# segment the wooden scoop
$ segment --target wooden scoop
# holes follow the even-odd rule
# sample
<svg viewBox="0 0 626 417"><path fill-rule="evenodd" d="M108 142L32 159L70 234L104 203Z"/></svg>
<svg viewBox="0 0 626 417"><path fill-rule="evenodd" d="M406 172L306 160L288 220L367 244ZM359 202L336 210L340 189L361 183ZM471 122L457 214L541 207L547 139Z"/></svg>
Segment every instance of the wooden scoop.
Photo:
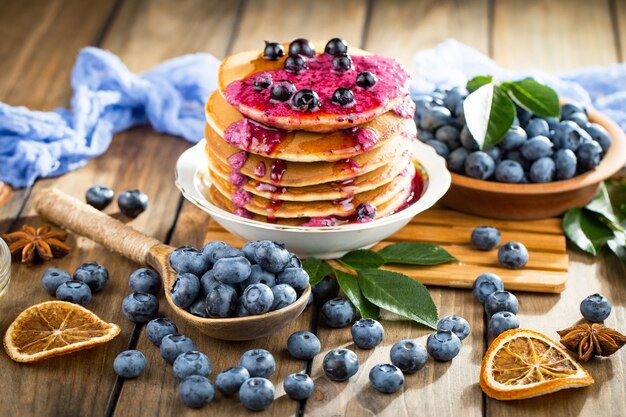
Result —
<svg viewBox="0 0 626 417"><path fill-rule="evenodd" d="M221 340L251 340L267 336L286 326L300 315L307 305L311 290L309 285L294 303L285 308L264 314L237 318L211 318L207 319L195 316L175 305L172 300L170 290L175 280L176 272L170 267L169 256L174 248L145 235L98 210L54 188L39 191L35 201L35 207L38 213L52 222L79 235L84 236L125 257L139 264L151 267L161 275L166 298L175 314L207 335Z"/></svg>

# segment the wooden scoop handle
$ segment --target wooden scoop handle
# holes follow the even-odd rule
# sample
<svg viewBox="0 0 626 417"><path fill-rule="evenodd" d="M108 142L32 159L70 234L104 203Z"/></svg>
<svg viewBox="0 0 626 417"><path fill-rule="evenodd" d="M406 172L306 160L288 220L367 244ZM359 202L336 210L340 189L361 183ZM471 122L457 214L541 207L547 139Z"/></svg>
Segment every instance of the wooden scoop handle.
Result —
<svg viewBox="0 0 626 417"><path fill-rule="evenodd" d="M160 243L157 239L150 237L128 226L100 211L70 196L55 188L49 188L39 192L35 199L35 209L42 216L54 223L77 234L88 238L119 254L140 264L147 265L148 255L151 248Z"/></svg>

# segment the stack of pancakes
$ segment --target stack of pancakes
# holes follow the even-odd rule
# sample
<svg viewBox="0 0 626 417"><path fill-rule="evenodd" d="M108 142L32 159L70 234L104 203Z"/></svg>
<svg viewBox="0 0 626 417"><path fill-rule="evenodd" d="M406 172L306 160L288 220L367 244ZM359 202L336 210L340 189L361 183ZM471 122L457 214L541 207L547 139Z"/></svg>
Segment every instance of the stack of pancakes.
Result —
<svg viewBox="0 0 626 417"><path fill-rule="evenodd" d="M209 164L205 174L211 185L207 197L218 207L246 218L287 225L331 226L352 222L366 222L389 215L401 209L422 190L416 190L417 177L412 154L412 142L416 136L416 128L412 118L414 107L408 95L409 77L397 61L350 49L355 68L339 75L329 74L325 64L331 60L322 54L309 58L309 68L302 74L285 74L283 67L285 58L274 60L264 59L262 51L245 52L228 57L222 63L219 76L220 88L211 95L206 104L206 150ZM263 90L254 88L255 79L269 75L269 79L289 79L298 90L319 88L319 107L314 110L297 111L292 103L270 100L270 87ZM331 103L333 90L340 87L353 88L357 105L350 109ZM378 84L367 90L350 83L365 66L373 72L379 68ZM377 85L387 88L383 95L376 91ZM324 80L310 76L317 70ZM357 104L368 102L367 106Z"/></svg>

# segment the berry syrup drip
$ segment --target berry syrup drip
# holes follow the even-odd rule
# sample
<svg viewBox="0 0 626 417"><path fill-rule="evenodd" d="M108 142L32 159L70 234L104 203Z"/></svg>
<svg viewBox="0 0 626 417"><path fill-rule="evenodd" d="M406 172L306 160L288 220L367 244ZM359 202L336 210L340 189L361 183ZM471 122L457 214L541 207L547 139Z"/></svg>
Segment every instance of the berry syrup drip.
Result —
<svg viewBox="0 0 626 417"><path fill-rule="evenodd" d="M251 219L253 218L253 213L252 213L244 208L239 207L234 210L234 214L244 218Z"/></svg>
<svg viewBox="0 0 626 417"><path fill-rule="evenodd" d="M412 119L414 116L416 108L414 102L408 97L393 108L391 111L396 114L403 118L408 119Z"/></svg>
<svg viewBox="0 0 626 417"><path fill-rule="evenodd" d="M379 139L378 135L373 129L356 127L347 131L356 145L357 143L363 151L369 151L378 143Z"/></svg>
<svg viewBox="0 0 626 417"><path fill-rule="evenodd" d="M270 223L276 223L276 218L275 214L276 212L281 206L283 202L280 200L275 199L271 199L266 207L266 212L267 222Z"/></svg>
<svg viewBox="0 0 626 417"><path fill-rule="evenodd" d="M237 207L242 208L246 206L250 202L252 195L247 191L241 188L237 188L233 193L231 197L233 204Z"/></svg>
<svg viewBox="0 0 626 417"><path fill-rule="evenodd" d="M264 71L274 80L284 80L292 82L298 91L305 89L313 90L319 97L319 105L314 111L315 115L325 114L339 117L366 112L387 105L389 101L408 95L410 78L408 73L400 63L393 59L375 55L362 56L352 55L352 68L345 71L336 71L332 63L333 57L323 53L312 58L306 58L308 68L297 74L283 69ZM243 106L253 108L271 117L291 116L297 118L302 116L302 112L292 107L291 101L281 102L270 101L271 88L255 89L254 85L258 72L245 79L234 81L227 86L225 94L227 101L236 108ZM343 106L332 101L334 91L340 87L351 89L354 96L354 104L350 106ZM369 88L363 88L356 85L357 75L364 71L372 72L377 78L376 84Z"/></svg>
<svg viewBox="0 0 626 417"><path fill-rule="evenodd" d="M266 168L265 163L261 161L258 164L254 171L254 175L258 177L264 177L266 173Z"/></svg>
<svg viewBox="0 0 626 417"><path fill-rule="evenodd" d="M285 161L281 160L273 160L270 167L270 179L273 183L278 184L281 182L283 176L287 169L287 165Z"/></svg>
<svg viewBox="0 0 626 417"><path fill-rule="evenodd" d="M249 178L239 172L232 172L230 175L230 183L236 186L241 187L247 183L248 179Z"/></svg>
<svg viewBox="0 0 626 417"><path fill-rule="evenodd" d="M346 173L350 174L351 173L356 176L359 172L361 167L355 160L351 159L346 159L339 161L335 164L333 168L334 172L337 176L342 176L346 175Z"/></svg>
<svg viewBox="0 0 626 417"><path fill-rule="evenodd" d="M419 171L416 171L411 183L411 191L410 193L402 205L398 209L394 211L393 215L394 214L403 210L410 206L419 200L423 193L425 184L422 176Z"/></svg>
<svg viewBox="0 0 626 417"><path fill-rule="evenodd" d="M342 211L348 211L353 210L355 206L354 197L346 197L348 198L338 199L331 202L335 205L340 207Z"/></svg>
<svg viewBox="0 0 626 417"><path fill-rule="evenodd" d="M331 185L334 189L339 191L343 194L347 196L353 196L357 188L355 184L356 180L355 178L351 178L343 181L332 182Z"/></svg>
<svg viewBox="0 0 626 417"><path fill-rule="evenodd" d="M232 184L238 187L245 185L248 180L248 178L240 173L241 168L243 167L248 157L248 152L242 151L231 155L227 160L229 165L232 169L229 179Z"/></svg>
<svg viewBox="0 0 626 417"><path fill-rule="evenodd" d="M224 138L226 142L240 149L244 149L257 154L270 155L274 153L281 143L287 132L282 130L271 128L246 118L229 125L224 132Z"/></svg>
<svg viewBox="0 0 626 417"><path fill-rule="evenodd" d="M272 199L275 199L282 194L283 194L287 191L287 187L279 187L275 185L267 183L261 182L256 186L257 190L261 192L268 192L272 194Z"/></svg>

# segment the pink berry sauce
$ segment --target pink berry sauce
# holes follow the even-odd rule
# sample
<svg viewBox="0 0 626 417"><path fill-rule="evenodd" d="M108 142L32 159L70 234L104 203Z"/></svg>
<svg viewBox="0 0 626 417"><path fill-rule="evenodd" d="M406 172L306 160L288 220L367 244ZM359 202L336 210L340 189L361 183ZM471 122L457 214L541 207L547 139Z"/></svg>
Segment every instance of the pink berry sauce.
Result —
<svg viewBox="0 0 626 417"><path fill-rule="evenodd" d="M246 118L245 118L230 125L224 132L224 139L230 144L238 148L247 150L257 154L268 155L272 154L276 148L281 142L285 135L285 131L268 127Z"/></svg>

